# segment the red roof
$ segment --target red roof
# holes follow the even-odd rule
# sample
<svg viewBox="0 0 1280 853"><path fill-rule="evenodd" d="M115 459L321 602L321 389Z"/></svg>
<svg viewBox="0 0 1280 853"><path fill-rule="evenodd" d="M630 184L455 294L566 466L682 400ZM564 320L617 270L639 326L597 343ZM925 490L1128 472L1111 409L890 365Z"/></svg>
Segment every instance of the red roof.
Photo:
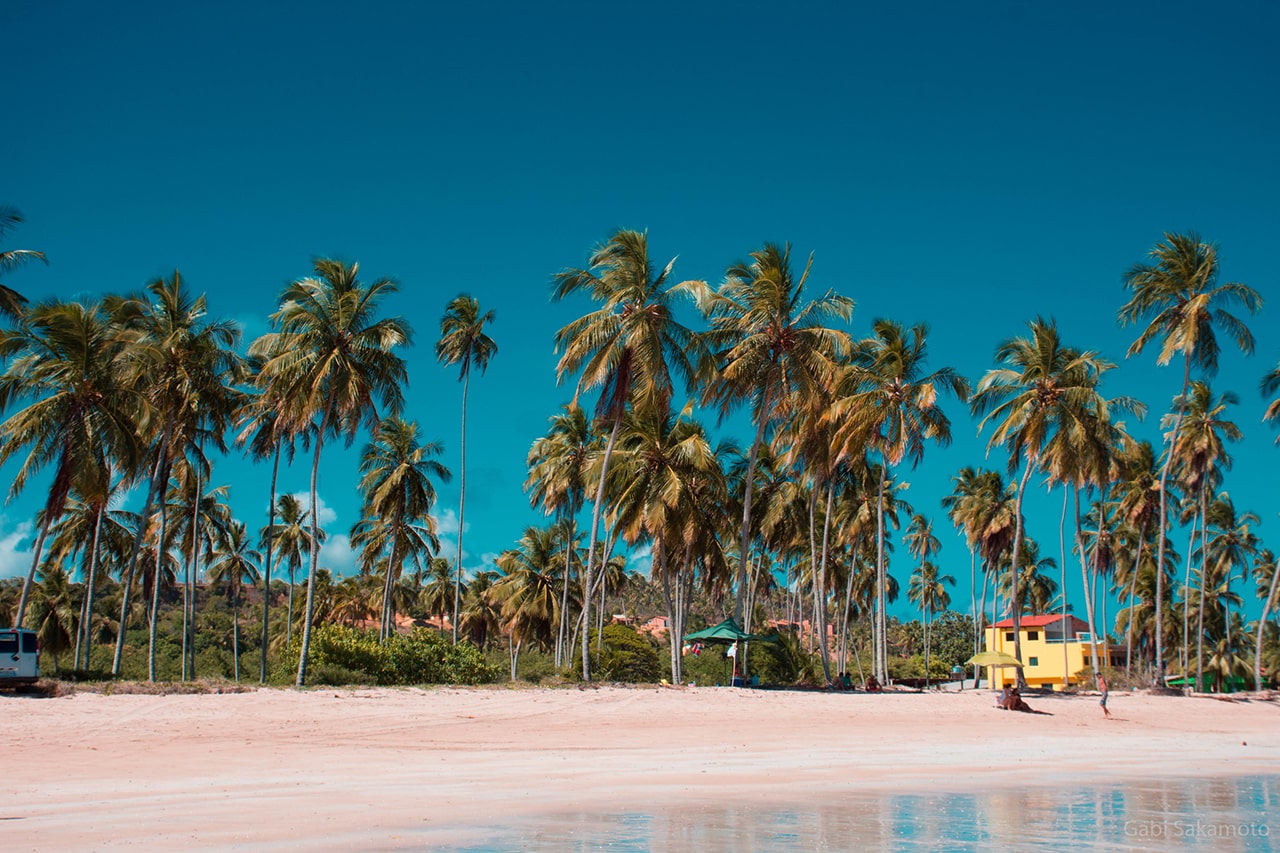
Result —
<svg viewBox="0 0 1280 853"><path fill-rule="evenodd" d="M1037 627L1042 627L1059 623L1063 618L1061 614L1042 614L1038 615L1025 615L1020 618L1020 628ZM1069 626L1072 631L1087 630L1087 623L1072 615L1068 615ZM994 624L995 628L1013 628L1012 619L1006 619Z"/></svg>

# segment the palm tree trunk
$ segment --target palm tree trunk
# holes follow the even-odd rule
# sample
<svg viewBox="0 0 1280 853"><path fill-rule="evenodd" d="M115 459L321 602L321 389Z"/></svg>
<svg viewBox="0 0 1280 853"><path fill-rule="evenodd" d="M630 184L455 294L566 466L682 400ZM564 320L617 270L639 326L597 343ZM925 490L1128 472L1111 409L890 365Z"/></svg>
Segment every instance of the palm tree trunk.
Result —
<svg viewBox="0 0 1280 853"><path fill-rule="evenodd" d="M118 677L121 668L132 583L136 568L137 560L141 550L159 482L159 479L169 440L171 427L166 425L157 456L135 539L131 556L125 576L116 646L112 669L113 678Z"/></svg>
<svg viewBox="0 0 1280 853"><path fill-rule="evenodd" d="M1063 502L1060 520L1060 562L1061 624L1063 652L1063 692L1069 688L1069 670L1067 643L1068 614L1066 588L1065 523L1068 509L1069 487L1064 484L1063 489Z"/></svg>
<svg viewBox="0 0 1280 853"><path fill-rule="evenodd" d="M1255 680L1255 691L1262 691L1262 680L1261 671L1263 640L1268 617L1276 595L1277 585L1280 580L1280 559L1277 559L1273 573L1267 597L1263 604L1262 612L1257 624L1255 644L1255 664L1254 668Z"/></svg>
<svg viewBox="0 0 1280 853"><path fill-rule="evenodd" d="M876 632L878 636L878 654L876 662L876 676L882 684L888 684L887 669L887 593L884 531L884 485L889 476L888 463L881 466L877 494L877 555L876 578Z"/></svg>
<svg viewBox="0 0 1280 853"><path fill-rule="evenodd" d="M387 569L387 576L384 586L384 591L381 626L381 640L384 642L388 641L394 625L395 609L394 602L394 581L396 566L397 548L398 542L393 536L391 550L388 558ZM454 642L456 646L456 608L455 610ZM396 526L400 523L401 519L397 517ZM455 599L455 609L457 604Z"/></svg>
<svg viewBox="0 0 1280 853"><path fill-rule="evenodd" d="M1140 526L1135 558L1131 573L1128 597L1128 618L1126 628L1126 676L1131 675L1132 669L1133 643L1133 626L1135 615L1136 587L1141 565L1142 552L1145 544L1146 528L1146 518Z"/></svg>
<svg viewBox="0 0 1280 853"><path fill-rule="evenodd" d="M40 532L35 545L32 563L23 586L18 607L13 625L22 626L30 596L30 592L42 553L44 543L46 539L51 522L50 513L45 512Z"/></svg>
<svg viewBox="0 0 1280 853"><path fill-rule="evenodd" d="M329 411L327 410L315 438L315 448L310 483L311 517L312 529L305 615L299 661L295 685L301 687L305 685L315 601L315 586L319 556L318 487L318 471L324 434L329 421ZM290 595L292 604L292 577Z"/></svg>
<svg viewBox="0 0 1280 853"><path fill-rule="evenodd" d="M762 445L769 418L770 396L766 390L757 415L757 430L749 454L744 487L743 520L740 542L739 559L735 597L734 619L740 626L742 623L747 581L748 552L750 536L750 527L754 480L760 446Z"/></svg>
<svg viewBox="0 0 1280 853"><path fill-rule="evenodd" d="M565 555L565 562L562 586L561 605L558 623L554 662L557 669L563 666L568 628L567 614L568 608L568 595L571 579L571 572L574 535L574 515L572 510L563 521L567 537L564 545Z"/></svg>
<svg viewBox="0 0 1280 853"><path fill-rule="evenodd" d="M159 594L165 542L167 518L167 500L161 500L159 510L160 519L155 552L151 609L149 616L149 638L148 665L149 681L156 682L156 640L159 604ZM167 483L169 471L166 465L165 480Z"/></svg>
<svg viewBox="0 0 1280 853"><path fill-rule="evenodd" d="M260 658L260 684L265 684L267 669L267 655L269 643L269 609L271 593L270 584L274 550L274 528L276 509L276 499L278 472L281 450L277 442L274 454L270 494L269 521L266 536L265 572L263 582L262 624Z"/></svg>
<svg viewBox="0 0 1280 853"><path fill-rule="evenodd" d="M1085 595L1086 613L1091 643L1090 655L1091 665L1095 673L1102 671L1098 659L1098 649L1095 622L1094 600L1091 590L1086 543L1083 538L1079 486L1073 487L1075 507L1075 531L1077 548L1081 565L1083 589ZM1100 544L1095 538L1095 559L1098 551Z"/></svg>
<svg viewBox="0 0 1280 853"><path fill-rule="evenodd" d="M200 472L193 464L195 475L195 487L191 523L190 551L186 561L186 575L184 587L183 642L182 647L183 653L182 680L186 682L188 674L188 651L190 654L190 675L194 679L194 621L195 617L193 576L197 557L198 541L199 508L202 495L202 484Z"/></svg>
<svg viewBox="0 0 1280 853"><path fill-rule="evenodd" d="M930 655L930 633L929 629L931 620L931 606L926 604L924 615L924 643L925 651L924 655L925 671L925 683L926 691L929 687L930 675L929 667Z"/></svg>
<svg viewBox="0 0 1280 853"><path fill-rule="evenodd" d="M818 616L819 646L824 677L828 685L832 683L827 633L826 570L829 548L830 530L834 496L834 481L828 483L825 507L822 546L814 594L815 611Z"/></svg>
<svg viewBox="0 0 1280 853"><path fill-rule="evenodd" d="M1158 543L1155 606L1155 664L1158 686L1164 687L1164 674L1165 666L1163 650L1163 571L1168 518L1167 511L1167 483L1173 459L1173 449L1176 444L1183 420L1185 408L1185 400L1190 381L1191 353L1188 349L1184 361L1184 371L1183 384L1173 429L1168 441L1168 450L1161 473L1160 484L1160 522Z"/></svg>
<svg viewBox="0 0 1280 853"><path fill-rule="evenodd" d="M1197 691L1202 690L1203 662L1203 639L1204 635L1203 620L1205 601L1205 588L1208 580L1207 571L1208 564L1207 531L1207 489L1202 485L1200 506L1201 524L1201 569L1197 626L1197 648L1196 687Z"/></svg>
<svg viewBox="0 0 1280 853"><path fill-rule="evenodd" d="M1019 593L1019 560L1023 536L1023 518L1022 509L1026 486L1036 466L1036 462L1034 458L1028 460L1025 473L1020 481L1015 504L1015 532L1011 557L1011 609L1014 638L1014 655L1021 662L1020 625L1021 597ZM1023 668L1015 668L1017 686L1021 689L1027 688Z"/></svg>
<svg viewBox="0 0 1280 853"><path fill-rule="evenodd" d="M239 626L238 609L238 600L239 584L237 578L237 582L233 587L233 647L234 677L237 684L240 680L240 667L238 643L238 630Z"/></svg>
<svg viewBox="0 0 1280 853"><path fill-rule="evenodd" d="M454 583L454 598L452 623L453 643L456 646L458 639L458 619L460 603L460 589L462 569L466 471L466 416L469 381L469 369L463 369L463 387L461 431L460 438L460 488L459 511L458 547Z"/></svg>
<svg viewBox="0 0 1280 853"><path fill-rule="evenodd" d="M589 538L588 555L583 577L583 609L582 618L583 630L581 638L582 648L583 681L590 683L589 634L590 586L593 574L593 565L598 536L607 473L621 424L621 417L615 417L602 465L601 472L593 507L592 526Z"/></svg>
<svg viewBox="0 0 1280 853"><path fill-rule="evenodd" d="M1185 563L1183 593L1184 597L1183 616L1183 630L1180 654L1183 678L1188 677L1190 670L1189 644L1190 646L1189 611L1185 598L1189 594L1190 584L1190 574L1194 552L1197 524L1200 520L1200 512L1198 503L1192 521Z"/></svg>

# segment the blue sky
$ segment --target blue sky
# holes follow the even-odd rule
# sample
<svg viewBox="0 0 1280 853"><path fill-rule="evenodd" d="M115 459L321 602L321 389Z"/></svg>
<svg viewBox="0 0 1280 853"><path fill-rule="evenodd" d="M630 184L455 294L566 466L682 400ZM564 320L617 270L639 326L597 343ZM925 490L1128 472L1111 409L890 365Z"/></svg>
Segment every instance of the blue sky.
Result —
<svg viewBox="0 0 1280 853"><path fill-rule="evenodd" d="M1280 73L1273 42L1280 10L1266 3L1075 4L766 4L516 4L87 2L11 0L0 7L6 44L8 127L0 139L0 201L20 208L27 220L4 245L44 250L51 263L15 272L6 283L33 298L132 290L176 268L210 299L211 312L240 320L249 340L264 332L283 284L308 273L315 255L359 261L366 277L396 276L403 289L386 307L414 325L407 413L443 444L456 475L461 386L432 354L445 302L464 290L498 313L491 333L501 348L487 375L471 383L465 566L476 569L539 520L521 491L527 447L573 390L555 385L552 333L589 306L549 301L549 278L619 228L647 229L655 261L678 255L676 276L720 282L725 267L771 239L815 255L812 284L857 300L850 331L862 336L876 317L931 323L931 364L953 366L975 380L992 365L993 348L1039 314L1056 317L1068 344L1098 350L1120 364L1105 390L1140 397L1154 412L1133 431L1150 439L1181 378L1176 368L1156 369L1153 354L1123 359L1136 330L1116 328L1122 274L1169 231L1196 231L1220 244L1223 278L1248 282L1271 303L1252 323L1259 345L1254 359L1226 355L1214 386L1241 395L1235 419L1247 433L1226 484L1238 507L1258 511L1266 539L1278 527L1273 436L1262 424L1258 379L1280 357L1273 248L1280 219L1280 116L1272 104ZM968 555L937 506L959 466L984 463L985 442L963 408L953 404L954 445L928 452L909 494L944 534L943 565L959 579L955 601L968 602ZM356 520L355 447L328 455L319 484L331 531L342 533ZM41 484L0 510L0 574L19 573ZM232 484L235 512L254 527L263 523L269 472L227 459L214 479ZM1031 533L1056 557L1058 502L1035 499L1027 506ZM456 529L457 479L440 491L444 529ZM306 491L305 464L282 475L283 491ZM340 571L352 566L336 540L325 559Z"/></svg>

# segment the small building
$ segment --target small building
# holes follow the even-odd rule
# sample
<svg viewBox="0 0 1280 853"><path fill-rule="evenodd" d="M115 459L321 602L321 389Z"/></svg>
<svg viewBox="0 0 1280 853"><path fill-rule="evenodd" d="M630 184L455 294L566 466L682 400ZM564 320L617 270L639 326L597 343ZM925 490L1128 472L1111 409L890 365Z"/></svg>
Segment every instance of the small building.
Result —
<svg viewBox="0 0 1280 853"><path fill-rule="evenodd" d="M1019 627L1024 678L1029 688L1046 687L1061 689L1065 680L1072 684L1078 684L1082 681L1078 675L1082 670L1093 665L1094 642L1086 623L1075 616L1058 614L1042 614L1021 616ZM1015 641L1012 619L1006 619L987 627L984 632L985 649L1014 655ZM988 667L989 683L993 688L998 689L1015 684L1017 676L1015 667ZM1106 665L1115 665L1117 652L1123 658L1124 648L1109 646L1104 635L1096 644L1098 658Z"/></svg>

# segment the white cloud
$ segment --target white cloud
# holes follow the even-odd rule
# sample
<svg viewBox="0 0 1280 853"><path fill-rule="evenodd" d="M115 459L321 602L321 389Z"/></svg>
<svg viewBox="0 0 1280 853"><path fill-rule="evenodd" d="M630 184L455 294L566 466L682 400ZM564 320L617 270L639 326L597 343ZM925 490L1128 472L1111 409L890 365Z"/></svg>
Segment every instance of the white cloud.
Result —
<svg viewBox="0 0 1280 853"><path fill-rule="evenodd" d="M630 572L648 576L652 569L652 545L646 544L630 550L627 555L626 569Z"/></svg>
<svg viewBox="0 0 1280 853"><path fill-rule="evenodd" d="M357 567L357 557L351 546L349 535L343 534L330 534L320 549L320 565L330 570L335 577L345 577L354 573ZM323 517L323 503L321 503Z"/></svg>
<svg viewBox="0 0 1280 853"><path fill-rule="evenodd" d="M336 512L330 507L326 503L322 495L317 495L318 512L317 517L319 522L322 527L326 527L334 523L338 517ZM311 506L309 492L302 492L291 495L298 500L304 511L310 511Z"/></svg>
<svg viewBox="0 0 1280 853"><path fill-rule="evenodd" d="M18 522L10 531L4 533L4 529L9 527L9 520L0 515L0 578L20 577L25 578L30 568L32 557L31 542L34 526L31 521Z"/></svg>
<svg viewBox="0 0 1280 853"><path fill-rule="evenodd" d="M443 513L435 514L434 517L436 521L437 529L437 533L442 537L448 536L452 537L456 547L456 535L459 529L457 513L451 509L446 509ZM469 523L465 525L464 532L470 532L471 526Z"/></svg>

